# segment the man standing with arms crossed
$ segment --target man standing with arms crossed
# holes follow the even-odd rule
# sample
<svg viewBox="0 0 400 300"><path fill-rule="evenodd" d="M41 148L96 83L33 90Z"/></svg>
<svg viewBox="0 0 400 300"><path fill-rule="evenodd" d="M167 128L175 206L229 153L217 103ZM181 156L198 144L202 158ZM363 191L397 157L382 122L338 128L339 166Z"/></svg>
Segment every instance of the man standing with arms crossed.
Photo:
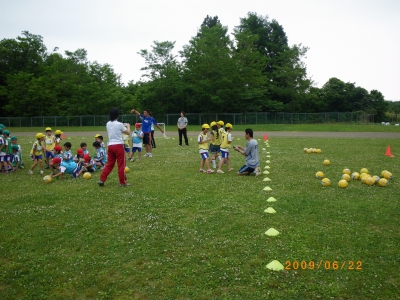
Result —
<svg viewBox="0 0 400 300"><path fill-rule="evenodd" d="M152 140L151 133L151 124L154 124L163 134L164 132L162 129L157 123L155 119L151 117L148 110L144 110L143 114L134 109L132 109L131 112L137 114L142 120L143 144L144 143L146 151L145 157L152 157L152 143L151 138Z"/></svg>
<svg viewBox="0 0 400 300"><path fill-rule="evenodd" d="M188 146L188 142L187 131L186 127L188 123L188 121L186 117L185 118L185 113L183 110L181 113L181 116L178 120L177 124L178 128L179 140L179 146L182 146L182 134L183 136L185 141L185 145Z"/></svg>

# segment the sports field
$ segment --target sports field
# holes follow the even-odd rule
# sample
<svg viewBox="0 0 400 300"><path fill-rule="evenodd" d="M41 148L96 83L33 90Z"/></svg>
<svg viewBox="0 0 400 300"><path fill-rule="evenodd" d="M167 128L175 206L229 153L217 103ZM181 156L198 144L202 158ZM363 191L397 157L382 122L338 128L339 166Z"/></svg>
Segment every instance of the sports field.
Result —
<svg viewBox="0 0 400 300"><path fill-rule="evenodd" d="M96 183L100 173L95 173L90 180L68 178L45 185L37 167L34 175L28 175L26 169L7 175L1 174L0 235L0 299L9 299L295 299L398 299L400 281L399 268L400 230L398 226L400 193L399 173L400 143L399 133L392 126L389 132L360 130L356 137L347 132L339 135L297 132L291 134L257 129L261 167L269 175L240 177L233 171L222 174L206 174L198 172L200 160L196 143L196 131L191 131L188 147L178 147L177 132L168 130L166 139L157 132L153 157L129 163L128 180L133 186L120 189L115 169L102 189ZM350 181L347 188L342 189L337 186L344 168L359 172L366 167L371 175L380 175L384 169L394 175L386 187L368 186L358 180ZM83 140L89 145L93 142L92 131L74 133L66 131L67 139L75 151ZM27 130L20 130L19 142L23 148L26 167L31 166L28 156L33 140ZM237 170L244 164L244 157L231 150L232 167ZM243 130L233 127L234 144L245 146ZM321 170L331 181L331 186L324 188L314 174ZM274 260L279 261L286 269L275 272L265 267ZM320 148L322 153L305 154L303 148ZM268 236L264 233L273 227L280 233L276 236ZM385 156L388 144L394 157ZM264 142L264 133L268 136L270 148ZM322 165L325 158L332 163L328 166ZM270 206L276 213L265 213ZM267 202L273 196L277 202ZM263 191L268 186L272 191Z"/></svg>

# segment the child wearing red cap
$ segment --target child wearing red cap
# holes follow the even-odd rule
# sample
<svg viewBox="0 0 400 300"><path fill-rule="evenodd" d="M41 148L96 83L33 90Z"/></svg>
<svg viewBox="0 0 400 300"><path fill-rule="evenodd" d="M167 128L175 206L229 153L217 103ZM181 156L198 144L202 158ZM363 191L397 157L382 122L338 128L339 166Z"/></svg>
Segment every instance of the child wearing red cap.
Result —
<svg viewBox="0 0 400 300"><path fill-rule="evenodd" d="M83 162L84 160L84 150L82 148L78 148L77 150L77 154L75 155L73 159L76 163Z"/></svg>
<svg viewBox="0 0 400 300"><path fill-rule="evenodd" d="M63 153L62 155L62 147L60 145L56 145L53 150L54 156L54 158L60 158L62 162ZM49 164L50 168L51 174L55 174L54 173L55 168L54 165L52 165L52 161L51 160Z"/></svg>
<svg viewBox="0 0 400 300"><path fill-rule="evenodd" d="M141 128L141 124L140 123L136 123L135 125L135 129L132 133L132 150L129 155L129 159L132 163L134 160L134 158L133 157L136 151L138 152L138 159L136 160L140 160L141 159L142 145L143 144L142 142L144 134L140 128Z"/></svg>
<svg viewBox="0 0 400 300"><path fill-rule="evenodd" d="M73 175L73 177L77 178L80 174L81 173L82 163L76 163L72 160L68 161L62 160L57 157L52 159L51 163L58 172L56 174L52 174L51 177L55 178L58 177L62 179L64 174L69 174Z"/></svg>

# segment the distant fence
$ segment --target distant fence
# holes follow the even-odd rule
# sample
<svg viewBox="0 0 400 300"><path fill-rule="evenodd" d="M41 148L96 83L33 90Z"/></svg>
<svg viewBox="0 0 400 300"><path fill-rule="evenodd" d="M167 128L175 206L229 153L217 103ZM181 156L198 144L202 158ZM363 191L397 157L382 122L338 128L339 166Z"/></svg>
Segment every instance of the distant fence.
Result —
<svg viewBox="0 0 400 300"><path fill-rule="evenodd" d="M361 124L374 123L374 115L357 112L340 112L318 113L284 113L253 112L249 113L226 113L204 114L196 114L186 113L190 125L199 125L213 121L223 120L226 123L231 123L232 125L261 124L299 124L322 123L350 123ZM51 116L29 117L0 117L0 123L8 127L50 127L97 126L104 126L109 119L109 115L86 115L84 116ZM178 119L180 114L173 114L155 115L154 117L157 121L166 125L176 125ZM140 118L133 114L119 116L119 121L132 124L140 122Z"/></svg>

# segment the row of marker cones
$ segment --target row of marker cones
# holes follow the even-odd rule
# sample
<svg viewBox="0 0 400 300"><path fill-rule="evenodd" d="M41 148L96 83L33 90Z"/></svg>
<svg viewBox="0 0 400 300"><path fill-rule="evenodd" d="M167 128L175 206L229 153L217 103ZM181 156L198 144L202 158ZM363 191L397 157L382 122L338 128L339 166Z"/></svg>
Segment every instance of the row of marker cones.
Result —
<svg viewBox="0 0 400 300"><path fill-rule="evenodd" d="M272 260L266 267L271 270L278 271L284 270L284 266L277 260ZM279 235L279 231L274 228L271 227L264 233L268 236L275 236ZM276 211L273 207L269 207L263 211L266 213L273 214L277 213L276 212ZM270 174L269 169L271 168L267 165L266 164L264 173L262 174L268 175ZM267 134L264 134L264 141L267 147L270 147L268 143L268 138ZM273 197L269 197L267 200L269 203L278 201ZM266 157L267 158L266 163L269 164L270 162L270 156L268 151ZM271 182L271 178L266 177L262 180L266 182ZM273 190L268 186L263 189L263 190L269 192Z"/></svg>

